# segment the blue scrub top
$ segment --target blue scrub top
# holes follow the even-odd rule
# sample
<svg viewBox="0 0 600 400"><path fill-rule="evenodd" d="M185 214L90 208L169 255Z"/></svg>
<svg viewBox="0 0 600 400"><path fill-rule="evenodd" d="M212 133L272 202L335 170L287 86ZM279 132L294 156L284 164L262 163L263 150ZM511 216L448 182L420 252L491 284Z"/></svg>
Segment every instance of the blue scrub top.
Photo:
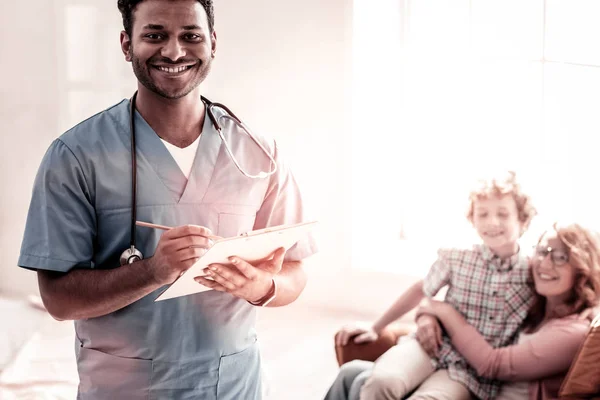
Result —
<svg viewBox="0 0 600 400"><path fill-rule="evenodd" d="M255 328L256 309L245 301L225 293L210 291L154 303L164 287L126 307L102 317L75 321L77 362L80 379L78 398L83 399L168 399L191 399L248 400L260 398L260 361ZM128 99L79 124L54 141L45 155L36 178L19 261L20 267L67 272L74 268L93 269L118 268L120 252L129 247L131 208L131 164ZM241 174L229 157L209 118L205 119L192 171L188 181L158 136L136 111L136 125L138 189L137 219L170 226L193 224L206 226L219 236L228 237L254 229L301 222L305 219L299 190L292 174L281 159L274 142L258 136L262 144L273 154L278 166L278 172L266 179L250 179ZM269 160L249 138L227 119L222 119L232 149L240 164L249 171L269 171ZM162 231L138 227L136 235L137 246L147 258L153 255ZM286 260L300 260L316 252L313 238L309 237L286 252Z"/></svg>

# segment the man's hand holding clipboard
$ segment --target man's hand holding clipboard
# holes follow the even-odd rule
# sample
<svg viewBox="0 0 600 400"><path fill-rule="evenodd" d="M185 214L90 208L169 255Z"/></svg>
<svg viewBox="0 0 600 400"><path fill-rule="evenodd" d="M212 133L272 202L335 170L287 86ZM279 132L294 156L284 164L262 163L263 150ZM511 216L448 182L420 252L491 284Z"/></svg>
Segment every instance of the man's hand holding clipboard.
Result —
<svg viewBox="0 0 600 400"><path fill-rule="evenodd" d="M312 230L316 222L309 222L292 225L276 226L246 233L239 236L228 238L206 237L214 242L196 262L177 279L163 292L159 295L156 301L202 292L210 289L229 293L235 296L246 300L253 304L264 306L274 299L277 289L277 280L273 278L281 272L286 251L303 238ZM169 230L169 227L145 223L139 223L137 225Z"/></svg>
<svg viewBox="0 0 600 400"><path fill-rule="evenodd" d="M254 263L254 265L242 259L235 256L228 257L231 264L212 264L207 267L203 271L209 279L199 276L194 278L197 282L207 287L218 291L227 292L237 297L242 298L256 305L266 305L268 301L274 299L276 292L276 282L274 277L281 271L286 250L285 248L278 248L269 258Z"/></svg>

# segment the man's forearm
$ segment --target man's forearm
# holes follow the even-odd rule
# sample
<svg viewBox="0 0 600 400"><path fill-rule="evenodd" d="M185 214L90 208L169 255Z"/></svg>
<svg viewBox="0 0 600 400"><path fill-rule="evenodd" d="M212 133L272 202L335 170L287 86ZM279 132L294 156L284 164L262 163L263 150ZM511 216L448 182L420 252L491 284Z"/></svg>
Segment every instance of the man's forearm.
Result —
<svg viewBox="0 0 600 400"><path fill-rule="evenodd" d="M284 262L281 270L274 278L277 283L277 291L275 299L266 306L270 307L276 307L288 305L296 300L305 288L307 280L306 273L304 270L302 261L292 261L290 262Z"/></svg>
<svg viewBox="0 0 600 400"><path fill-rule="evenodd" d="M49 313L55 318L61 320L75 320L102 316L120 309L142 298L157 289L161 286L154 279L147 264L149 260L142 260L132 264L109 270L82 269L72 270L66 274L49 271L38 271L38 279L41 297Z"/></svg>

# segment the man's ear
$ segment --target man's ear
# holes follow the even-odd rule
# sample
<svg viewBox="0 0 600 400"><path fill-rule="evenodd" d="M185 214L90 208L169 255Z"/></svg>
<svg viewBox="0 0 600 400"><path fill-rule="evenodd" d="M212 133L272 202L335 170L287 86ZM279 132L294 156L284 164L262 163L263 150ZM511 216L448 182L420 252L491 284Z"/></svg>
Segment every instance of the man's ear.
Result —
<svg viewBox="0 0 600 400"><path fill-rule="evenodd" d="M131 47L131 40L129 36L125 31L121 31L120 37L121 47L122 51L125 56L125 60L128 62L132 62Z"/></svg>
<svg viewBox="0 0 600 400"><path fill-rule="evenodd" d="M216 51L217 39L216 31L213 30L212 34L211 35L211 58L215 58Z"/></svg>

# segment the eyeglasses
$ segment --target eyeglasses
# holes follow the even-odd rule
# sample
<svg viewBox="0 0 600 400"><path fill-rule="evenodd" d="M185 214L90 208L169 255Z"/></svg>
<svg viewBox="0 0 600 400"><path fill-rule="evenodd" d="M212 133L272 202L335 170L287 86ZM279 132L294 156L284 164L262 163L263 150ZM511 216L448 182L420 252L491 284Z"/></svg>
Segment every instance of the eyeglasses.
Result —
<svg viewBox="0 0 600 400"><path fill-rule="evenodd" d="M556 266L560 266L568 263L569 259L568 253L562 250L556 249L551 248L553 247L534 246L534 257L539 260L544 259L549 253L551 258L552 263Z"/></svg>

